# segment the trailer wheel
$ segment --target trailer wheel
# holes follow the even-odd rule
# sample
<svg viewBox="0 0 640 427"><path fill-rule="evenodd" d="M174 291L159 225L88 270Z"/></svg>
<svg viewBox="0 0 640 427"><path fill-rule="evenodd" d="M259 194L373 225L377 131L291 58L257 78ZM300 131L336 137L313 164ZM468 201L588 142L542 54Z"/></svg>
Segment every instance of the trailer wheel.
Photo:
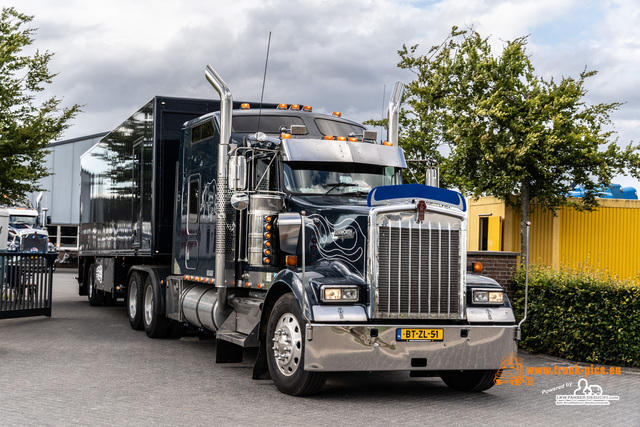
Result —
<svg viewBox="0 0 640 427"><path fill-rule="evenodd" d="M302 318L300 308L294 295L289 293L282 296L275 304L270 314L267 329L267 364L272 378L277 389L286 394L297 396L314 394L321 388L326 379L326 374L322 372L312 372L303 370L304 344L304 322Z"/></svg>
<svg viewBox="0 0 640 427"><path fill-rule="evenodd" d="M497 370L464 370L460 371L444 371L440 372L441 379L449 387L456 390L468 392L479 392L484 391L490 388L495 384L494 380L497 372Z"/></svg>
<svg viewBox="0 0 640 427"><path fill-rule="evenodd" d="M131 328L135 330L142 330L143 328L142 318L143 314L142 303L143 281L144 277L142 273L138 272L133 272L129 281L126 298L127 313Z"/></svg>
<svg viewBox="0 0 640 427"><path fill-rule="evenodd" d="M167 337L169 330L170 322L162 312L162 297L159 285L153 281L149 275L144 283L143 302L143 322L145 331L148 337L153 338L158 338Z"/></svg>
<svg viewBox="0 0 640 427"><path fill-rule="evenodd" d="M102 304L103 300L103 293L98 290L95 283L95 264L91 264L88 271L87 278L88 301L90 306L98 306Z"/></svg>

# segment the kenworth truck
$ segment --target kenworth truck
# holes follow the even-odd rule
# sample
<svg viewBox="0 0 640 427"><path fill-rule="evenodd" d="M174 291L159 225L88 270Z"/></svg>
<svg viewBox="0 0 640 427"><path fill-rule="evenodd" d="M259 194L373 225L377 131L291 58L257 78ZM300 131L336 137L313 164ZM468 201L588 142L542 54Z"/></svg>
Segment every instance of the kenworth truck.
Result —
<svg viewBox="0 0 640 427"><path fill-rule="evenodd" d="M457 390L480 391L490 388L504 358L517 351L515 318L509 300L494 280L467 272L466 248L467 220L465 199L455 191L418 184L402 184L402 172L408 166L397 140L401 85L397 85L390 104L388 141L377 143L377 133L335 114L319 114L301 105L251 106L234 104L230 90L210 65L204 75L220 95L220 102L197 104L212 111L186 121L179 133L162 124L162 116L178 109L170 101L156 99L83 156L78 290L94 305L111 303L124 296L130 325L153 338L166 336L175 324L216 334L216 362L242 362L243 348L258 348L253 373L254 379L271 379L283 394L306 395L319 391L330 371L409 371L415 376L440 376L447 385Z"/></svg>

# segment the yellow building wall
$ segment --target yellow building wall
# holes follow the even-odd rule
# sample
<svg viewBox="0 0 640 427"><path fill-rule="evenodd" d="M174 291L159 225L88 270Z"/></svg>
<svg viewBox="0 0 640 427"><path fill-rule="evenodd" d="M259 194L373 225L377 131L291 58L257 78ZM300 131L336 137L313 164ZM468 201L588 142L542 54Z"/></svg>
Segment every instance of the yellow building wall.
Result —
<svg viewBox="0 0 640 427"><path fill-rule="evenodd" d="M623 279L636 278L640 273L640 200L609 200L605 199L600 202L601 206L596 212L580 212L573 209L563 208L560 215L562 220L560 230L560 264L575 268L586 266L599 271L606 271Z"/></svg>
<svg viewBox="0 0 640 427"><path fill-rule="evenodd" d="M599 271L605 271L622 279L637 278L640 274L640 200L624 200L600 199L600 208L591 212L582 212L569 207L563 207L554 215L550 212L543 212L539 209L534 209L530 216L530 254L532 264L540 264L558 268L562 265L573 268L582 268L587 267ZM483 215L500 216L502 225L502 251L520 252L520 215L492 196L469 201L469 229L468 250L474 251L479 249L479 218Z"/></svg>

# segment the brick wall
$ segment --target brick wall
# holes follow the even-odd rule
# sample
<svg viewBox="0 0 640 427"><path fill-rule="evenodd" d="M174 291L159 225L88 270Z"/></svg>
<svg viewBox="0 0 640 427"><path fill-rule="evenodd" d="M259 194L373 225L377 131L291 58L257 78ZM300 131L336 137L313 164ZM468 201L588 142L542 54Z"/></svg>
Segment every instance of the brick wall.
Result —
<svg viewBox="0 0 640 427"><path fill-rule="evenodd" d="M467 263L476 262L482 262L484 269L482 275L489 277L497 281L505 290L509 298L513 300L513 295L515 291L512 277L517 267L518 258L521 253L511 252L477 251L467 251Z"/></svg>

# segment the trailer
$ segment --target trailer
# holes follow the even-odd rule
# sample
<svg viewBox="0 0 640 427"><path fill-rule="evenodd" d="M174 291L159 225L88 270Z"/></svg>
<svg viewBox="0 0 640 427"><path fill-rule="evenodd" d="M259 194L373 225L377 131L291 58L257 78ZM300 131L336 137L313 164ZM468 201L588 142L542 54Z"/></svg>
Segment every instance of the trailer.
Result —
<svg viewBox="0 0 640 427"><path fill-rule="evenodd" d="M517 352L518 327L507 295L493 279L467 272L466 249L467 217L465 199L459 193L434 186L403 184L402 173L406 166L403 150L398 145L398 114L403 86L397 85L389 107L389 139L380 143L377 133L336 113L322 114L300 104L254 105L234 102L229 88L210 65L204 73L220 96L220 102L155 98L82 157L82 190L78 287L92 305L111 304L124 297L130 326L153 338L166 337L173 323L216 335L216 362L241 362L245 348L258 348L253 379L271 378L280 392L304 396L319 391L329 372L398 370L441 377L452 389L481 392L494 385L503 359ZM179 129L166 124L183 122Z"/></svg>

